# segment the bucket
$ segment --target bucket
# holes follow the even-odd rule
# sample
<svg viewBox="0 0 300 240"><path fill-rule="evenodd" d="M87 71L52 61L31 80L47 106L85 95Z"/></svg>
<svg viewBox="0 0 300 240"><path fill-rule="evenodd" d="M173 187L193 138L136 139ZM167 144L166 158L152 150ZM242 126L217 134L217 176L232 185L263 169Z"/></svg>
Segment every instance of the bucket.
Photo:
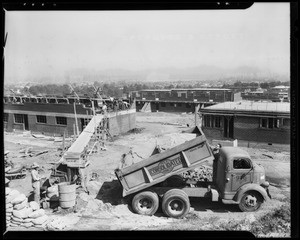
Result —
<svg viewBox="0 0 300 240"><path fill-rule="evenodd" d="M67 182L63 182L58 184L59 200L60 207L63 208L71 208L71 207L75 206L76 194L76 184L71 184Z"/></svg>
<svg viewBox="0 0 300 240"><path fill-rule="evenodd" d="M48 188L47 190L47 194L46 194L48 198L51 198L56 195L56 196L60 195L58 193L58 186L56 185L53 186Z"/></svg>

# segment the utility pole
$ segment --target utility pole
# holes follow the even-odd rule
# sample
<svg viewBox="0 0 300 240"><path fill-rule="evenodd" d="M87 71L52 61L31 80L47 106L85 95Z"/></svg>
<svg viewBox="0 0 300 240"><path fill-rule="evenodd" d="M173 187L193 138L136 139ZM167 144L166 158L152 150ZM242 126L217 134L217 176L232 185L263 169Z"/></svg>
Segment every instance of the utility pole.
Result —
<svg viewBox="0 0 300 240"><path fill-rule="evenodd" d="M197 122L198 118L197 116L200 106L199 102L197 105L196 103L195 110L195 116L194 114L195 118L195 126L198 126L198 120Z"/></svg>
<svg viewBox="0 0 300 240"><path fill-rule="evenodd" d="M76 109L76 104L74 101L74 109L75 121L76 131L76 135L79 136L79 130L77 118Z"/></svg>

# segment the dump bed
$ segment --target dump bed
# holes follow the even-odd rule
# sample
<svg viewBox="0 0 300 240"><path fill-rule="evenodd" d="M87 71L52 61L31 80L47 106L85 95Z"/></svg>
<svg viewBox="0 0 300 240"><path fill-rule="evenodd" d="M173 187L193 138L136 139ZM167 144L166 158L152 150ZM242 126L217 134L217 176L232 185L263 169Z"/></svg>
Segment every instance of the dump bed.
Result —
<svg viewBox="0 0 300 240"><path fill-rule="evenodd" d="M213 160L214 158L212 151L204 135L202 135L191 140L158 154L152 156L142 161L122 169L116 169L115 173L123 187L123 196L125 196L139 191L161 182L173 175L181 173L199 166L206 161Z"/></svg>

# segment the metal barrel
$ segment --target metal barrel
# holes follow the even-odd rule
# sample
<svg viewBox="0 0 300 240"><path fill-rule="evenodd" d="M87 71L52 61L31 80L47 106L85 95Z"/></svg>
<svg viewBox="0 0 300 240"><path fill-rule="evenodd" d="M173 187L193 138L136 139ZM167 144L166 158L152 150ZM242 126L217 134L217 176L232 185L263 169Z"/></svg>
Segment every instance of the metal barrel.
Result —
<svg viewBox="0 0 300 240"><path fill-rule="evenodd" d="M74 206L75 206L76 196L76 184L71 184L67 182L63 182L58 184L59 199L59 203L61 208L70 208Z"/></svg>

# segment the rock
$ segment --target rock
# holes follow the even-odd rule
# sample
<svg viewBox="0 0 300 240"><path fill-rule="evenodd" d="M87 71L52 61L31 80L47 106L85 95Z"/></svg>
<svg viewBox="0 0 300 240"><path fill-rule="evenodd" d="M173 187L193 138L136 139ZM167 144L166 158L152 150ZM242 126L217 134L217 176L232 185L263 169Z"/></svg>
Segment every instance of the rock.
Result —
<svg viewBox="0 0 300 240"><path fill-rule="evenodd" d="M31 201L30 203L29 201L29 206L31 207L33 211L35 211L39 209L40 209L40 205L36 202L35 201Z"/></svg>
<svg viewBox="0 0 300 240"><path fill-rule="evenodd" d="M27 223L22 223L21 226L23 226L27 228L32 227L34 224L31 222L25 222Z"/></svg>
<svg viewBox="0 0 300 240"><path fill-rule="evenodd" d="M20 210L28 206L28 199L26 198L23 202L15 205L14 206L13 208L16 210Z"/></svg>
<svg viewBox="0 0 300 240"><path fill-rule="evenodd" d="M12 190L6 197L6 203L10 203L16 198L20 195L19 191L15 190Z"/></svg>
<svg viewBox="0 0 300 240"><path fill-rule="evenodd" d="M11 208L14 206L10 203L6 203L6 209Z"/></svg>
<svg viewBox="0 0 300 240"><path fill-rule="evenodd" d="M19 196L18 196L11 201L12 204L15 205L21 203L26 199L27 199L25 195L26 194L19 194Z"/></svg>
<svg viewBox="0 0 300 240"><path fill-rule="evenodd" d="M33 222L31 221L35 218L27 218L23 220L24 223Z"/></svg>
<svg viewBox="0 0 300 240"><path fill-rule="evenodd" d="M32 220L32 223L36 225L40 225L43 224L47 219L48 221L48 216L47 215L43 215L43 216L36 218Z"/></svg>
<svg viewBox="0 0 300 240"><path fill-rule="evenodd" d="M13 210L13 214L15 217L22 218L22 219L26 218L32 213L32 209L30 208L24 208L20 210Z"/></svg>
<svg viewBox="0 0 300 240"><path fill-rule="evenodd" d="M13 211L13 207L6 209L6 213L12 213Z"/></svg>
<svg viewBox="0 0 300 240"><path fill-rule="evenodd" d="M10 223L10 226L13 227L18 227L19 225L20 224Z"/></svg>
<svg viewBox="0 0 300 240"><path fill-rule="evenodd" d="M11 219L17 222L21 222L19 223L23 222L23 219L21 218L17 218L19 217L12 216L12 218Z"/></svg>
<svg viewBox="0 0 300 240"><path fill-rule="evenodd" d="M6 196L9 195L12 190L11 188L7 187L6 186L5 191Z"/></svg>
<svg viewBox="0 0 300 240"><path fill-rule="evenodd" d="M38 210L37 210L33 212L28 215L29 218L34 218L34 219L42 216L46 214L45 213L44 209L40 209Z"/></svg>

